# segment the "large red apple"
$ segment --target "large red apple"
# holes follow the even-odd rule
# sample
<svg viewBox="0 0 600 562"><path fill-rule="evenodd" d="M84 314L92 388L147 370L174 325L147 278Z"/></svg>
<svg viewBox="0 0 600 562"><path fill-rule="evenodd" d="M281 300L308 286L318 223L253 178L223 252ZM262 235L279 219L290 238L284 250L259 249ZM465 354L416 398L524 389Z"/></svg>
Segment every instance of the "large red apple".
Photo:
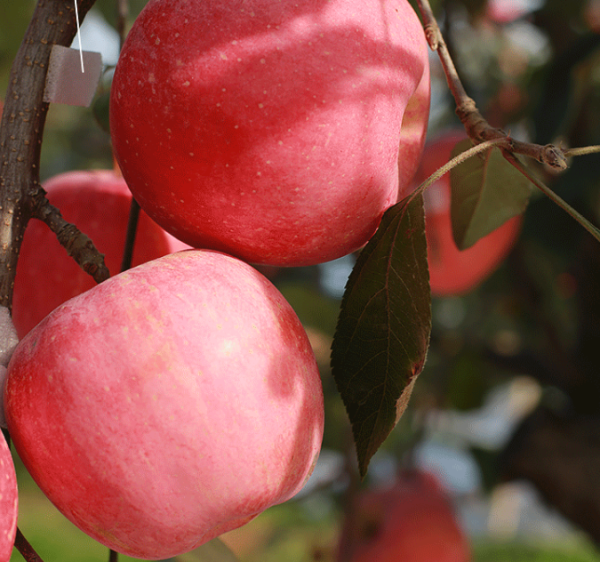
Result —
<svg viewBox="0 0 600 562"><path fill-rule="evenodd" d="M340 555L351 551L351 558L343 558L352 562L467 562L471 559L469 543L457 520L453 509L444 491L436 479L428 473L417 471L404 472L391 487L364 491L355 500L354 517L348 518L341 535Z"/></svg>
<svg viewBox="0 0 600 562"><path fill-rule="evenodd" d="M136 20L128 36L115 71L110 106L111 133L116 156L129 187L146 212L164 228L191 246L218 249L257 264L300 266L336 259L361 247L374 233L384 211L404 194L418 164L428 119L429 103L428 50L421 24L407 0L254 0L243 2L216 0L190 0L174 4L171 0L151 0Z"/></svg>
<svg viewBox="0 0 600 562"><path fill-rule="evenodd" d="M72 171L55 176L44 183L49 201L59 209L66 220L73 223L88 235L105 256L105 261L111 274L119 273L123 253L131 199L131 193L122 177L110 170ZM94 280L78 266L59 243L56 237L44 223L33 219L29 224L24 237L18 262L13 301L13 322L21 338L53 309L70 298L94 286ZM167 233L142 212L140 216L133 258L133 266L188 247Z"/></svg>
<svg viewBox="0 0 600 562"><path fill-rule="evenodd" d="M17 483L13 460L5 438L0 434L0 562L7 562L10 560L17 529L18 501Z"/></svg>
<svg viewBox="0 0 600 562"><path fill-rule="evenodd" d="M513 247L519 234L522 221L522 216L514 217L467 249L462 251L458 249L453 237L450 210L451 192L450 175L446 174L426 190L425 196L426 230L431 293L437 296L459 295L470 291L494 272ZM452 151L455 145L466 137L462 131L450 131L444 133L427 144L424 150L421 165L415 177L414 184L418 185L450 160Z"/></svg>
<svg viewBox="0 0 600 562"><path fill-rule="evenodd" d="M320 377L306 333L290 305L264 275L239 260L215 251L189 250L162 257L117 275L59 306L20 341L9 364L4 398L7 424L17 451L34 479L49 498L76 526L114 550L139 558L164 559L192 549L222 533L242 525L273 504L287 500L302 488L315 464L321 444L324 412Z"/></svg>

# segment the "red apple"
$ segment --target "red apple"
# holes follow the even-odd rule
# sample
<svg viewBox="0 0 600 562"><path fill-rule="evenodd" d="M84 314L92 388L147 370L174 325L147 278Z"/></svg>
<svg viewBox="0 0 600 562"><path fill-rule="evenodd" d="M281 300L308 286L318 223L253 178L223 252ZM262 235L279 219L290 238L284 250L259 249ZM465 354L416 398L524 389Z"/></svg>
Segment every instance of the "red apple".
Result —
<svg viewBox="0 0 600 562"><path fill-rule="evenodd" d="M488 0L486 14L488 18L497 23L502 24L510 23L526 15L535 9L537 3L529 0Z"/></svg>
<svg viewBox="0 0 600 562"><path fill-rule="evenodd" d="M4 398L8 428L20 457L44 493L74 523L97 540L115 550L137 558L164 559L191 550L218 535L246 523L269 506L287 500L302 488L316 463L323 432L323 397L319 374L307 335L291 307L270 281L246 263L216 251L187 250L163 257L119 274L59 306L22 339L10 360Z"/></svg>
<svg viewBox="0 0 600 562"><path fill-rule="evenodd" d="M120 272L131 199L131 193L122 177L109 170L91 171L76 171L60 174L46 181L43 186L48 193L48 200L59 209L66 220L74 224L90 237L100 251L105 254L105 261L112 275ZM20 339L45 316L60 304L94 286L94 280L78 266L59 243L54 233L41 221L31 220L25 234L18 262L13 301L13 320ZM172 252L189 247L168 234L142 212L140 216L132 265L137 265Z"/></svg>
<svg viewBox="0 0 600 562"><path fill-rule="evenodd" d="M459 295L470 291L490 275L499 265L511 250L517 239L522 221L522 216L514 217L466 250L460 251L454 241L452 230L450 211L451 190L450 183L450 175L446 174L425 191L426 230L431 293L436 296ZM414 184L418 185L450 160L452 150L457 143L466 137L463 131L448 131L428 143L424 150L421 165L415 177Z"/></svg>
<svg viewBox="0 0 600 562"><path fill-rule="evenodd" d="M191 0L174 4L169 0L151 0L136 20L128 36L115 71L110 106L111 133L116 157L129 187L146 212L164 228L191 246L218 249L257 264L301 266L332 260L358 249L372 236L384 211L404 194L418 164L428 119L429 103L428 50L421 24L407 0L255 0L240 3L220 0Z"/></svg>
<svg viewBox="0 0 600 562"><path fill-rule="evenodd" d="M351 562L466 562L470 560L469 543L458 523L453 509L443 489L432 475L422 472L404 472L392 487L364 491L356 499L355 518L348 518L342 532L340 550L349 549L352 554L347 560Z"/></svg>
<svg viewBox="0 0 600 562"><path fill-rule="evenodd" d="M16 475L12 458L8 445L4 438L0 433L0 562L7 562L10 560L17 529L18 499Z"/></svg>

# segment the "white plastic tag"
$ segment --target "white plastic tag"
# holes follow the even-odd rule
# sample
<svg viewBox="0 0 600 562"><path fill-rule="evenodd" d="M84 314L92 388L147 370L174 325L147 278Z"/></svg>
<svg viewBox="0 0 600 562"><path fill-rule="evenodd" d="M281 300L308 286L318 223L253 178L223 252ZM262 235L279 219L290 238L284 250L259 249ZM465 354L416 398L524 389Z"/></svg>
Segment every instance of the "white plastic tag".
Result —
<svg viewBox="0 0 600 562"><path fill-rule="evenodd" d="M6 423L3 405L3 398L5 381L7 373L7 366L12 355L18 343L18 338L8 308L0 305L0 427L6 427Z"/></svg>
<svg viewBox="0 0 600 562"><path fill-rule="evenodd" d="M54 45L51 53L44 94L44 102L89 107L96 91L102 72L102 57L100 53L85 51Z"/></svg>

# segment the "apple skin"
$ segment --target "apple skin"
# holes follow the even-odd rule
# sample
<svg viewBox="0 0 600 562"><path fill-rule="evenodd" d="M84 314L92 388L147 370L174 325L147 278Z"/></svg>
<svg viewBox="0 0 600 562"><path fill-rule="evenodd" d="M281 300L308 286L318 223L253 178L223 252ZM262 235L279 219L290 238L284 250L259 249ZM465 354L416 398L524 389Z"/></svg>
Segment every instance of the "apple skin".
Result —
<svg viewBox="0 0 600 562"><path fill-rule="evenodd" d="M340 547L351 548L352 555L345 560L352 562L470 562L470 550L468 541L457 521L452 507L444 491L434 476L423 471L405 471L391 487L366 490L360 493L355 500L356 520L351 526L347 523L342 531ZM350 546L343 543L350 540Z"/></svg>
<svg viewBox="0 0 600 562"><path fill-rule="evenodd" d="M450 211L451 189L449 172L428 188L425 193L426 234L428 245L428 258L431 293L435 296L453 296L465 294L474 288L494 272L513 247L520 232L523 216L514 217L467 249L462 251L458 249L453 237ZM452 151L455 145L466 138L464 131L449 130L428 142L424 149L420 167L415 176L414 181L415 186L421 183L450 160Z"/></svg>
<svg viewBox="0 0 600 562"><path fill-rule="evenodd" d="M0 435L0 562L8 562L11 557L17 529L18 501L18 494L16 474L11 454L6 441L2 435Z"/></svg>
<svg viewBox="0 0 600 562"><path fill-rule="evenodd" d="M419 20L407 0L254 0L242 3L217 0L191 0L172 6L171 0L151 0L133 24L117 65L111 91L110 124L115 155L130 189L147 213L170 233L192 246L221 250L251 263L284 266L303 266L333 260L360 248L374 233L385 210L405 194L419 161L428 121L430 90L427 43Z"/></svg>
<svg viewBox="0 0 600 562"><path fill-rule="evenodd" d="M314 468L322 440L324 412L321 380L307 335L290 305L267 279L250 266L225 254L204 250L188 250L169 255L124 272L61 305L34 328L18 345L10 361L4 399L8 428L19 455L41 489L66 517L95 539L117 551L137 558L164 559L193 549L220 534L243 525L271 505L285 501L300 490Z"/></svg>
<svg viewBox="0 0 600 562"><path fill-rule="evenodd" d="M60 174L49 179L43 185L50 202L58 208L65 219L79 227L105 256L105 262L111 274L119 273L121 265L131 201L131 194L123 178L112 170L96 170L92 171L73 171ZM84 272L67 253L47 226L39 220L31 220L25 233L18 262L13 299L13 321L20 339L30 331L48 313L67 300L91 288L96 284L91 276ZM167 233L142 211L140 215L132 262L134 266L189 247Z"/></svg>

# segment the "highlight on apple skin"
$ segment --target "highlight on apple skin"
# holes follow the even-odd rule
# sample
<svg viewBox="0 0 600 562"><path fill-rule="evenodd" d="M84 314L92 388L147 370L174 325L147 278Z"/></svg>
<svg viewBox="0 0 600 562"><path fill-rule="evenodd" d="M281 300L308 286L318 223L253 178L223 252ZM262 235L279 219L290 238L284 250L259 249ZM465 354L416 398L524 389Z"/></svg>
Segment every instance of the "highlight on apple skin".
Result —
<svg viewBox="0 0 600 562"><path fill-rule="evenodd" d="M9 364L4 400L8 428L19 456L41 489L66 517L95 539L117 551L139 558L164 559L193 549L220 534L243 525L270 506L285 501L301 489L314 468L321 445L324 413L321 381L308 337L292 308L274 286L252 267L223 253L189 249L151 261L115 276L58 307L20 341Z"/></svg>
<svg viewBox="0 0 600 562"><path fill-rule="evenodd" d="M58 208L65 219L74 224L92 239L99 251L105 255L105 262L112 275L119 273L123 254L131 199L131 194L123 178L112 170L84 170L61 173L47 180L43 185L50 202ZM52 310L67 300L95 286L93 278L79 267L57 240L55 234L41 221L31 219L26 230L19 257L13 300L13 321L20 339ZM145 262L189 247L167 233L142 211L140 215L133 257L133 265L138 265Z"/></svg>
<svg viewBox="0 0 600 562"><path fill-rule="evenodd" d="M451 192L450 175L446 174L425 191L426 232L428 247L428 258L431 293L435 296L463 295L473 289L493 273L506 257L516 242L522 223L522 216L514 217L467 249L462 251L458 249L453 237L450 210ZM415 176L414 181L415 186L421 183L450 160L451 154L455 145L466 138L464 131L449 130L428 142L424 150L420 167Z"/></svg>
<svg viewBox="0 0 600 562"><path fill-rule="evenodd" d="M403 472L390 487L363 490L355 499L354 517L347 519L342 531L340 547L349 548L352 556L343 559L352 562L469 562L471 558L469 542L457 519L456 515L444 489L432 474L417 469Z"/></svg>
<svg viewBox="0 0 600 562"><path fill-rule="evenodd" d="M256 264L303 266L333 260L360 248L373 235L385 210L407 192L423 146L429 113L430 83L427 44L418 18L407 0L256 0L246 3L217 0L190 0L173 9L170 0L151 0L134 22L117 65L111 91L110 124L115 155L134 197L152 218L173 235L192 246L217 249Z"/></svg>
<svg viewBox="0 0 600 562"><path fill-rule="evenodd" d="M0 562L7 562L10 560L17 529L18 503L18 494L16 474L11 454L6 441L2 435L0 435Z"/></svg>

